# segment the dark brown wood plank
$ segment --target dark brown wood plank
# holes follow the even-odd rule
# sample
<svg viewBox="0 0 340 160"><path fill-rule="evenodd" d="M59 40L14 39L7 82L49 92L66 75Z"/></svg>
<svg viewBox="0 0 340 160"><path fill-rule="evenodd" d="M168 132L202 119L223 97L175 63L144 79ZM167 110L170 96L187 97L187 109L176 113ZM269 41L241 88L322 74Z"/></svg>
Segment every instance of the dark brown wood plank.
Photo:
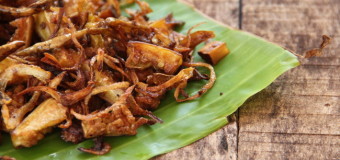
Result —
<svg viewBox="0 0 340 160"><path fill-rule="evenodd" d="M309 49L316 47L320 44L322 34L330 35L333 39L333 43L325 50L326 54L320 57L302 60L303 65L286 73L282 76L266 89L250 99L239 111L239 128L238 159L340 159L340 58L340 29L340 1L336 0L253 0L251 1L243 1L243 29L256 34L296 52L301 53Z"/></svg>
<svg viewBox="0 0 340 160"><path fill-rule="evenodd" d="M228 160L237 160L237 129L236 116L232 115L232 120L228 125L206 137L188 146L182 148L160 156L153 159L158 160L186 160L190 159L201 160L205 159ZM239 12L238 7L238 0L186 0L187 3L194 5L198 9L209 16L221 22L236 28L238 27L238 16Z"/></svg>

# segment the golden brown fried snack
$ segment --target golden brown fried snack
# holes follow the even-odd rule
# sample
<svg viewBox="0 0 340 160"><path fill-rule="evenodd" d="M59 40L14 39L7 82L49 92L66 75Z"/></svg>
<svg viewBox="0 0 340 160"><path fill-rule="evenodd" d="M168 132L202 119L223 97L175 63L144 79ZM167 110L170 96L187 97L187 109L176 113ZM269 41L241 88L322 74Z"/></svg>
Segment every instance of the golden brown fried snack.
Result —
<svg viewBox="0 0 340 160"><path fill-rule="evenodd" d="M143 118L135 118L130 111L126 105L119 105L114 107L110 110L106 112L99 115L99 116L92 119L86 120L88 119L82 120L82 126L84 133L85 138L91 138L99 136L112 136L129 135L133 135L137 134L137 128L142 125L148 123L147 119Z"/></svg>
<svg viewBox="0 0 340 160"><path fill-rule="evenodd" d="M42 103L30 114L25 119L11 134L11 138L14 146L17 147L30 147L36 144L40 140L44 137L44 134L50 131L52 127L60 123L66 119L66 113L67 109L55 100L51 98Z"/></svg>
<svg viewBox="0 0 340 160"><path fill-rule="evenodd" d="M9 43L4 45L0 46L0 62L2 62L2 61L16 50L25 45L25 42L23 41L13 41ZM5 65L8 66L10 65Z"/></svg>
<svg viewBox="0 0 340 160"><path fill-rule="evenodd" d="M199 55L205 60L209 63L215 65L224 57L228 55L229 53L229 51L226 45L226 43L217 41L214 41L207 44L202 48L198 51Z"/></svg>
<svg viewBox="0 0 340 160"><path fill-rule="evenodd" d="M182 55L174 51L161 47L154 45L149 44L140 42L131 41L128 43L128 47L127 51L128 57L126 61L126 67L131 68L141 69L145 69L152 66L156 69L162 70L167 74L171 74L175 73L182 63Z"/></svg>
<svg viewBox="0 0 340 160"><path fill-rule="evenodd" d="M215 35L210 31L199 31L191 32L197 25L190 28L186 35L178 32L174 29L185 23L174 19L172 13L158 20L150 21L147 15L153 11L146 2L136 0L140 10L126 10L127 17L123 16L120 5L135 2L134 0L67 0L55 1L49 0L29 1L20 0L10 3L0 3L0 20L8 25L0 24L0 29L5 30L0 42L0 130L10 133L13 145L17 148L33 146L55 127L62 128L61 138L67 142L78 143L86 139L95 138L95 145L91 148L79 148L80 151L98 155L108 153L111 148L110 144L103 142L102 137L107 136L135 135L140 125L162 123L161 119L153 115L151 111L157 109L167 91L174 89L174 98L179 102L196 99L209 90L214 84L216 77L213 67L209 64L201 62L193 62L193 56L196 46L203 42L210 42L204 48L200 50L200 54L209 57L210 63L215 64L228 53L225 43L210 41ZM195 80L209 80L196 94L186 94L185 89L187 84ZM209 76L199 72L198 67L204 67L210 70Z"/></svg>

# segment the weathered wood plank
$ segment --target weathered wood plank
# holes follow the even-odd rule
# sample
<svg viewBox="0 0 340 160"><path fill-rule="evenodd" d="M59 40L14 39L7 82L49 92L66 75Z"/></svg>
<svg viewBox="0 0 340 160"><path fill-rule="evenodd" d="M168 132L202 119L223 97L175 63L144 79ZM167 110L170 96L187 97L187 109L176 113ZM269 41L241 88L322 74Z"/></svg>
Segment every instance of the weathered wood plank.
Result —
<svg viewBox="0 0 340 160"><path fill-rule="evenodd" d="M340 37L340 1L336 0L254 0L250 1L243 1L243 29L254 33L274 42L278 43L295 52L300 53L319 45L322 34L330 35L333 39L333 43L325 50L326 54L321 57L302 60L303 65L284 74L270 86L249 100L239 111L239 132L238 155L239 159L336 159L340 158L340 57L339 53Z"/></svg>
<svg viewBox="0 0 340 160"><path fill-rule="evenodd" d="M215 19L216 20L234 28L238 28L239 18L239 0L182 0L192 5L200 11L205 14Z"/></svg>
<svg viewBox="0 0 340 160"><path fill-rule="evenodd" d="M190 159L201 160L205 159L228 160L237 160L237 132L238 132L236 120L236 116L234 114L232 120L228 125L206 137L190 145L158 157L154 158L156 160L185 160ZM193 5L198 9L209 16L221 22L236 28L238 27L238 0L184 0Z"/></svg>
<svg viewBox="0 0 340 160"><path fill-rule="evenodd" d="M333 140L338 137L332 135L324 135L302 134L290 134L251 132L253 133L244 134L240 137L239 142L240 147L239 149L239 153L240 159L259 159L263 160L284 159L330 159L338 157L339 149L340 142ZM242 146L248 146L246 147L241 147ZM308 152L305 151L308 150Z"/></svg>

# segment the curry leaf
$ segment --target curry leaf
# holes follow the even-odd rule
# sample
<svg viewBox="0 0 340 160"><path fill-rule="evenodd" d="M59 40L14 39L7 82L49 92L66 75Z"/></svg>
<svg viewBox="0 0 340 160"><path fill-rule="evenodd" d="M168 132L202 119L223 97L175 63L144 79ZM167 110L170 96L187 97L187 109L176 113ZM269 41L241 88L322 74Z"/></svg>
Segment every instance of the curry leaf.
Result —
<svg viewBox="0 0 340 160"><path fill-rule="evenodd" d="M109 137L105 140L112 144L112 149L110 153L102 156L96 156L83 153L77 150L78 147L87 147L91 146L92 141L86 141L77 145L66 143L61 140L58 132L49 135L36 146L31 148L15 149L12 147L9 136L5 135L0 146L0 155L8 155L17 158L18 160L25 159L98 159L102 160L107 159L148 159L152 157L187 145L217 130L227 124L226 116L231 114L251 96L263 89L276 79L279 75L286 71L299 65L297 58L291 53L284 49L251 34L230 28L217 23L196 12L193 8L175 0L147 0L154 11L150 16L151 19L156 19L164 17L169 13L173 13L176 19L185 21L186 25L180 30L184 34L190 27L202 22L207 22L196 29L213 30L217 36L215 40L226 41L231 53L214 67L217 75L217 80L213 88L200 98L192 101L181 103L177 103L170 92L161 104L159 109L155 111L156 115L165 121L163 124L158 124L151 126L144 126L139 129L136 136ZM194 90L203 83L193 83L189 88L189 92ZM200 60L196 54L195 60Z"/></svg>

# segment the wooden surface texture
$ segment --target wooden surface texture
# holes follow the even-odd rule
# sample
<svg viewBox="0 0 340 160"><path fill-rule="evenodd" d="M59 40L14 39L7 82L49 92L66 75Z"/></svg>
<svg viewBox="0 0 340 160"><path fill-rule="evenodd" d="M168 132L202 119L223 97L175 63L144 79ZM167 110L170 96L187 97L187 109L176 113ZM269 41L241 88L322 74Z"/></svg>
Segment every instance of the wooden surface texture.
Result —
<svg viewBox="0 0 340 160"><path fill-rule="evenodd" d="M206 160L266 159L270 160L275 159L340 159L340 0L185 0L204 13L217 20L230 26L250 32L282 46L297 53L302 53L307 50L317 47L321 42L321 37L324 33L332 38L332 44L325 49L325 54L319 57L302 60L302 65L285 73L268 87L248 100L235 114L230 117L231 123L212 134L188 146L154 158L156 160L185 160L189 159Z"/></svg>

